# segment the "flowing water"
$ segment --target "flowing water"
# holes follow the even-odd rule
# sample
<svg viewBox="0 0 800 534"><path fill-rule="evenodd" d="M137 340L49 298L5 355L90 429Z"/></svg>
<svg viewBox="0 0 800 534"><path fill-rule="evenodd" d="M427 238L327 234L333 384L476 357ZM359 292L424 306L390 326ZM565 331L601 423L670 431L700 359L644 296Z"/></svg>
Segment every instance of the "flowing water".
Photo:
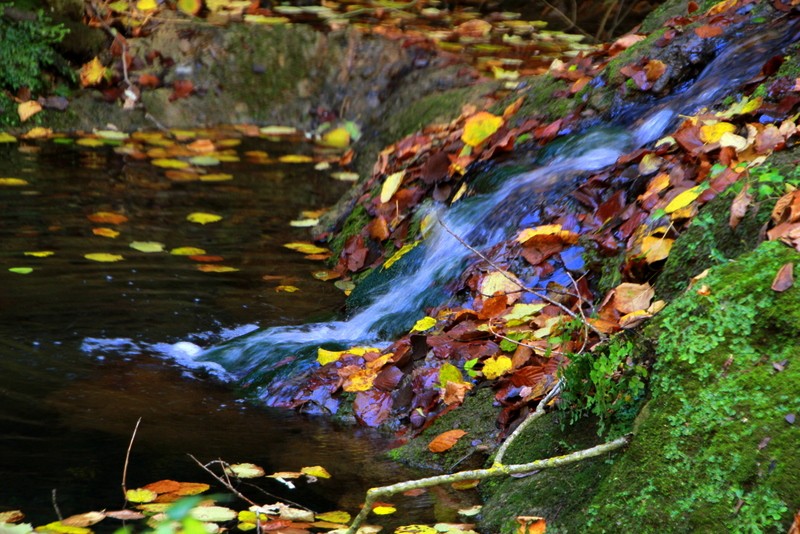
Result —
<svg viewBox="0 0 800 534"><path fill-rule="evenodd" d="M226 163L221 168L235 179L220 183L174 182L149 163L117 155L108 147L90 148L33 141L0 146L1 176L25 179L29 185L0 187L0 368L0 510L21 508L35 525L55 520L52 492L63 514L122 506L120 486L126 448L137 419L142 417L128 471L128 488L167 478L188 481L210 481L185 453L207 461L219 458L258 463L269 471L295 470L308 465L324 465L335 479L292 491L276 483L261 484L271 493L323 511L340 508L356 510L367 486L410 477L409 473L377 457L388 447L386 439L364 430L340 429L333 423L247 404L228 388L203 378L206 371L168 364L174 346L206 345L258 328L328 316L343 303L343 294L330 283L316 280L311 274L322 267L283 247L282 243L306 238L306 231L288 226L304 210L329 206L348 186L307 164L281 164L275 161ZM133 241L158 241L171 248L192 246L223 257L223 264L239 271L204 272L187 256L138 252L128 246ZM310 147L246 140L237 151L262 150L274 155L289 151L310 151ZM125 214L129 221L119 225L91 223L86 217L101 210ZM201 226L184 220L195 210L223 214L222 222ZM97 263L84 258L85 253L117 253L126 259L116 263ZM121 233L114 239L93 235L95 227L111 227ZM433 506L429 497L403 506L425 510ZM299 287L296 293L275 291L280 284ZM25 276L7 270L28 266L34 270ZM253 497L268 503L276 500L253 491ZM55 253L46 258L24 254L43 251Z"/></svg>
<svg viewBox="0 0 800 534"><path fill-rule="evenodd" d="M435 224L420 246L398 262L387 282L372 290L368 304L346 319L298 326L283 326L255 332L198 354L196 360L218 363L242 382L258 389L258 395L270 405L282 405L292 398L293 388L281 380L308 369L313 363L317 347L338 348L366 343L377 345L407 331L415 320L423 317L425 307L439 303L443 295L442 288L461 272L471 252L460 240L479 250L486 250L515 234L522 220L528 226L535 225L537 208L559 196L559 191L573 186L576 179L614 163L622 154L655 141L682 115L690 114L717 101L720 97L756 76L764 62L797 37L797 24L782 23L753 34L719 50L718 55L693 82L677 93L649 106L628 111L628 115L619 118L620 127L603 126L575 135L555 149L544 151L548 154L533 169L506 180L497 191L457 203L447 210L442 206L430 208L430 213L442 224ZM545 286L550 280L536 280L538 286Z"/></svg>

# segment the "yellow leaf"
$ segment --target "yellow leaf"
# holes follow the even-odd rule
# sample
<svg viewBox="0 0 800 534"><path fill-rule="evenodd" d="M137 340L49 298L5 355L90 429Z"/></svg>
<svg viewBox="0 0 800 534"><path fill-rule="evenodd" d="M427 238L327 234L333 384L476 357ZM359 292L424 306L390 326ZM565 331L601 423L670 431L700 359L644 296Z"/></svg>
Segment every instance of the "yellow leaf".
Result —
<svg viewBox="0 0 800 534"><path fill-rule="evenodd" d="M106 72L105 68L97 57L96 57L83 65L80 72L80 83L82 87L87 87L99 84L103 79Z"/></svg>
<svg viewBox="0 0 800 534"><path fill-rule="evenodd" d="M373 507L372 512L377 515L389 515L394 513L398 510L393 506L383 504L385 505L380 505Z"/></svg>
<svg viewBox="0 0 800 534"><path fill-rule="evenodd" d="M369 347L353 347L347 350L335 351L328 350L320 347L318 350L318 355L317 360L321 365L325 365L329 363L334 362L341 358L345 354L351 354L357 356L362 356L369 352L380 352L380 349Z"/></svg>
<svg viewBox="0 0 800 534"><path fill-rule="evenodd" d="M329 512L318 514L315 516L317 520L328 521L334 523L345 524L349 522L351 518L351 516L348 512L344 511L332 511L334 512Z"/></svg>
<svg viewBox="0 0 800 534"><path fill-rule="evenodd" d="M416 247L421 241L415 241L415 242L407 244L402 247L397 251L388 259L384 262L383 267L384 270L388 269L401 258L406 254Z"/></svg>
<svg viewBox="0 0 800 534"><path fill-rule="evenodd" d="M21 186L28 185L27 181L23 179L6 177L7 178L0 178L0 186Z"/></svg>
<svg viewBox="0 0 800 534"><path fill-rule="evenodd" d="M77 145L89 147L97 147L105 145L104 141L100 139L92 137L82 138L76 141Z"/></svg>
<svg viewBox="0 0 800 534"><path fill-rule="evenodd" d="M372 369L364 369L356 372L348 377L343 384L342 389L347 392L357 392L366 391L372 388L378 370Z"/></svg>
<svg viewBox="0 0 800 534"><path fill-rule="evenodd" d="M275 288L276 293L277 292L282 292L293 293L301 290L297 287L292 285L280 285Z"/></svg>
<svg viewBox="0 0 800 534"><path fill-rule="evenodd" d="M672 200L663 210L668 214L676 211L688 206L699 197L703 190L702 186L698 185L682 192L672 199Z"/></svg>
<svg viewBox="0 0 800 534"><path fill-rule="evenodd" d="M127 500L131 502L138 503L147 503L151 502L157 498L157 493L151 490L145 489L128 489L125 494Z"/></svg>
<svg viewBox="0 0 800 534"><path fill-rule="evenodd" d="M301 473L318 478L323 478L327 479L331 477L330 473L322 466L311 466L307 467L303 467L301 470Z"/></svg>
<svg viewBox="0 0 800 534"><path fill-rule="evenodd" d="M480 284L479 289L480 293L484 296L489 297L493 296L498 293L509 296L513 299L519 298L520 294L524 289L523 285L515 275L507 271L493 271L486 274Z"/></svg>
<svg viewBox="0 0 800 534"><path fill-rule="evenodd" d="M84 255L85 258L93 261L100 262L117 262L123 260L123 256L115 254L105 253L90 253Z"/></svg>
<svg viewBox="0 0 800 534"><path fill-rule="evenodd" d="M92 231L94 235L111 238L115 238L121 233L117 231L110 228L100 227L102 228L93 228Z"/></svg>
<svg viewBox="0 0 800 534"><path fill-rule="evenodd" d="M314 161L312 157L305 155L292 154L288 155L280 156L279 161L283 163L309 163Z"/></svg>
<svg viewBox="0 0 800 534"><path fill-rule="evenodd" d="M200 248L192 247L179 247L177 248L173 248L170 252L170 254L175 255L185 256L202 255L206 254L206 250Z"/></svg>
<svg viewBox="0 0 800 534"><path fill-rule="evenodd" d="M718 122L713 124L705 124L700 128L699 139L705 143L715 143L719 141L724 133L734 133L736 130L736 126L730 123L724 122Z"/></svg>
<svg viewBox="0 0 800 534"><path fill-rule="evenodd" d="M674 241L673 239L663 237L647 236L643 239L641 248L647 263L653 263L667 258L669 254Z"/></svg>
<svg viewBox="0 0 800 534"><path fill-rule="evenodd" d="M194 16L199 12L203 5L201 0L178 0L177 4L177 8L185 14Z"/></svg>
<svg viewBox="0 0 800 534"><path fill-rule="evenodd" d="M557 236L559 240L565 243L573 244L578 241L579 235L573 232L563 229L560 224L548 224L532 228L527 228L521 231L516 240L520 243L524 244L531 240L545 236Z"/></svg>
<svg viewBox="0 0 800 534"><path fill-rule="evenodd" d="M260 133L267 136L294 135L298 133L297 129L293 127L272 125L260 128Z"/></svg>
<svg viewBox="0 0 800 534"><path fill-rule="evenodd" d="M461 138L464 143L470 146L475 147L481 144L498 130L504 122L503 118L487 112L480 112L466 119L464 130Z"/></svg>
<svg viewBox="0 0 800 534"><path fill-rule="evenodd" d="M664 163L664 159L652 153L646 153L642 158L638 166L639 173L644 176L652 174L658 171L663 163Z"/></svg>
<svg viewBox="0 0 800 534"><path fill-rule="evenodd" d="M394 534L439 534L439 531L432 527L426 525L416 524L408 525L401 526L395 529Z"/></svg>
<svg viewBox="0 0 800 534"><path fill-rule="evenodd" d="M282 245L285 247L305 254L317 254L329 252L328 249L323 248L318 246L311 243L303 242L293 242Z"/></svg>
<svg viewBox="0 0 800 534"><path fill-rule="evenodd" d="M226 474L232 475L242 479L251 478L257 478L265 476L265 472L263 468L257 465L250 463L240 463L238 464L232 464L225 468Z"/></svg>
<svg viewBox="0 0 800 534"><path fill-rule="evenodd" d="M243 18L245 22L259 24L271 25L284 24L289 23L290 19L286 17L271 17L263 15L255 14L245 14Z"/></svg>
<svg viewBox="0 0 800 534"><path fill-rule="evenodd" d="M340 127L328 131L323 134L319 142L322 145L335 148L345 148L349 146L351 140L349 132L344 128Z"/></svg>
<svg viewBox="0 0 800 534"><path fill-rule="evenodd" d="M389 201L399 188L405 175L405 171L398 171L387 176L383 184L380 197L381 204Z"/></svg>
<svg viewBox="0 0 800 534"><path fill-rule="evenodd" d="M91 534L91 530L87 528L74 526L69 526L60 521L55 521L41 527L37 527L37 529L46 532L54 532L60 534Z"/></svg>
<svg viewBox="0 0 800 534"><path fill-rule="evenodd" d="M0 143L10 143L15 142L17 141L16 137L5 132L0 132Z"/></svg>
<svg viewBox="0 0 800 534"><path fill-rule="evenodd" d="M20 121L24 122L28 120L29 118L42 110L42 106L38 102L34 100L30 100L25 102L20 103L17 110Z"/></svg>
<svg viewBox="0 0 800 534"><path fill-rule="evenodd" d="M188 162L180 160L168 158L159 158L151 161L152 165L163 168L178 169L186 168L190 166Z"/></svg>
<svg viewBox="0 0 800 534"><path fill-rule="evenodd" d="M305 219L299 219L290 221L289 225L293 227L311 227L315 226L319 224L319 218L307 218Z"/></svg>
<svg viewBox="0 0 800 534"><path fill-rule="evenodd" d="M51 137L53 134L52 128L38 127L33 127L21 136L27 139L39 139Z"/></svg>
<svg viewBox="0 0 800 534"><path fill-rule="evenodd" d="M159 242L149 241L134 241L129 244L129 247L133 249L142 252L149 253L164 252L164 244Z"/></svg>
<svg viewBox="0 0 800 534"><path fill-rule="evenodd" d="M434 317L426 316L416 322L414 326L412 327L411 332L421 332L429 329L436 325L437 321Z"/></svg>
<svg viewBox="0 0 800 534"><path fill-rule="evenodd" d="M512 359L506 356L503 355L490 358L484 361L484 365L482 371L484 376L489 379L495 379L504 374L512 368Z"/></svg>
<svg viewBox="0 0 800 534"><path fill-rule="evenodd" d="M141 11L146 11L144 12L156 10L158 8L156 0L138 0L136 7Z"/></svg>
<svg viewBox="0 0 800 534"><path fill-rule="evenodd" d="M214 214L202 212L195 212L188 215L186 219L191 222L203 225L220 221L222 218L221 216Z"/></svg>
<svg viewBox="0 0 800 534"><path fill-rule="evenodd" d="M53 251L27 251L23 253L25 256L29 256L42 258L51 256L55 254Z"/></svg>

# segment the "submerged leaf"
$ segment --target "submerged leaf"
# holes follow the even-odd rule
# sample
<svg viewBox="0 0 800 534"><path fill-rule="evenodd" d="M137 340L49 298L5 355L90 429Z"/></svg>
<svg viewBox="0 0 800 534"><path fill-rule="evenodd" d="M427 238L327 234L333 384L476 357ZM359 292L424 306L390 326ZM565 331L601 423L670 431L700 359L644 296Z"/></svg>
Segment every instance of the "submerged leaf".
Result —
<svg viewBox="0 0 800 534"><path fill-rule="evenodd" d="M12 267L8 269L8 271L17 274L23 274L21 275L29 274L33 272L33 268L29 267Z"/></svg>
<svg viewBox="0 0 800 534"><path fill-rule="evenodd" d="M283 244L284 247L306 254L318 254L322 253L329 252L329 250L307 242L294 242L290 243Z"/></svg>
<svg viewBox="0 0 800 534"><path fill-rule="evenodd" d="M128 221L128 218L124 215L118 213L112 212L108 212L100 211L87 216L90 221L96 223L100 223L115 224L117 225L122 224Z"/></svg>
<svg viewBox="0 0 800 534"><path fill-rule="evenodd" d="M252 463L241 463L237 464L233 464L226 467L225 472L230 475L231 474L239 478L254 478L263 477L265 473L264 469Z"/></svg>
<svg viewBox="0 0 800 534"><path fill-rule="evenodd" d="M28 256L34 257L43 258L51 256L55 254L55 252L51 251L27 251L23 253L25 254L23 255Z"/></svg>
<svg viewBox="0 0 800 534"><path fill-rule="evenodd" d="M120 235L120 232L109 228L100 227L102 228L93 228L92 231L93 234L99 236L111 238L115 238Z"/></svg>
<svg viewBox="0 0 800 534"><path fill-rule="evenodd" d="M23 179L10 177L6 177L4 178L0 178L0 186L21 186L28 185L27 181Z"/></svg>
<svg viewBox="0 0 800 534"><path fill-rule="evenodd" d="M195 247L179 247L173 248L170 252L170 254L175 255L186 256L201 255L206 254L206 251L203 249Z"/></svg>

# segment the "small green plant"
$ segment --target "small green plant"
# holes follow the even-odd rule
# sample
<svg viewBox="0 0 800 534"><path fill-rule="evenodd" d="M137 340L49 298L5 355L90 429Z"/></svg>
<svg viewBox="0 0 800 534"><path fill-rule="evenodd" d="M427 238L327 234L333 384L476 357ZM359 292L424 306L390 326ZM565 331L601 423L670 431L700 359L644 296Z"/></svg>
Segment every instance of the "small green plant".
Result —
<svg viewBox="0 0 800 534"><path fill-rule="evenodd" d="M572 424L587 413L598 417L598 434L603 434L613 418L623 418L634 413L636 404L644 395L648 373L647 367L633 359L634 347L632 342L619 335L596 352L579 354L571 356L571 363L560 371L563 386L562 397L562 406L569 411L569 418Z"/></svg>
<svg viewBox="0 0 800 534"><path fill-rule="evenodd" d="M47 89L49 84L43 73L53 71L70 79L74 76L67 66L65 61L54 48L69 32L63 25L55 23L40 10L35 20L8 20L3 18L4 7L0 5L0 56L3 60L0 64L0 89L14 91L26 87L35 94Z"/></svg>

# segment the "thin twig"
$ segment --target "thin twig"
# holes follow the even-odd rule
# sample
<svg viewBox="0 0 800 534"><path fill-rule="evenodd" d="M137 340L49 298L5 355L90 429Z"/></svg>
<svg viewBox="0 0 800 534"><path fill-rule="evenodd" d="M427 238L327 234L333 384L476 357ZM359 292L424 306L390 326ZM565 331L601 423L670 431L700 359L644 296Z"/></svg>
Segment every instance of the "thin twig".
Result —
<svg viewBox="0 0 800 534"><path fill-rule="evenodd" d="M603 340L607 339L606 335L588 322L580 318L572 311L559 302L551 298L544 294L523 285L520 280L512 278L507 271L503 269L485 255L473 247L450 229L440 218L436 220L443 228L461 244L485 261L507 279L527 292L544 301L556 306L573 319L581 320L584 325L593 331Z"/></svg>
<svg viewBox="0 0 800 534"><path fill-rule="evenodd" d="M221 484L224 486L235 495L246 502L253 506L258 506L257 504L245 496L230 484L230 482L223 479L198 460L191 454L187 455L193 460L204 470L208 473Z"/></svg>
<svg viewBox="0 0 800 534"><path fill-rule="evenodd" d="M544 415L547 404L559 394L561 390L561 381L559 380L543 399L539 402L535 411L528 415L504 441L498 449L493 462L493 467L504 465L502 461L507 449L510 445L517 437L521 433L537 419Z"/></svg>
<svg viewBox="0 0 800 534"><path fill-rule="evenodd" d="M127 506L128 499L127 498L127 489L126 485L127 477L127 473L131 451L135 438L137 432L142 419L141 416L137 421L134 428L126 453L122 476L122 480L121 485L125 502L125 506Z"/></svg>
<svg viewBox="0 0 800 534"><path fill-rule="evenodd" d="M62 521L63 519L61 512L57 503L57 489L53 488L51 492L51 496L52 504L59 521Z"/></svg>
<svg viewBox="0 0 800 534"><path fill-rule="evenodd" d="M544 4L550 8L568 25L564 31L568 31L573 29L573 28L583 35L593 41L593 36L584 30L576 24L576 20L573 20L557 7L546 0L542 0Z"/></svg>

